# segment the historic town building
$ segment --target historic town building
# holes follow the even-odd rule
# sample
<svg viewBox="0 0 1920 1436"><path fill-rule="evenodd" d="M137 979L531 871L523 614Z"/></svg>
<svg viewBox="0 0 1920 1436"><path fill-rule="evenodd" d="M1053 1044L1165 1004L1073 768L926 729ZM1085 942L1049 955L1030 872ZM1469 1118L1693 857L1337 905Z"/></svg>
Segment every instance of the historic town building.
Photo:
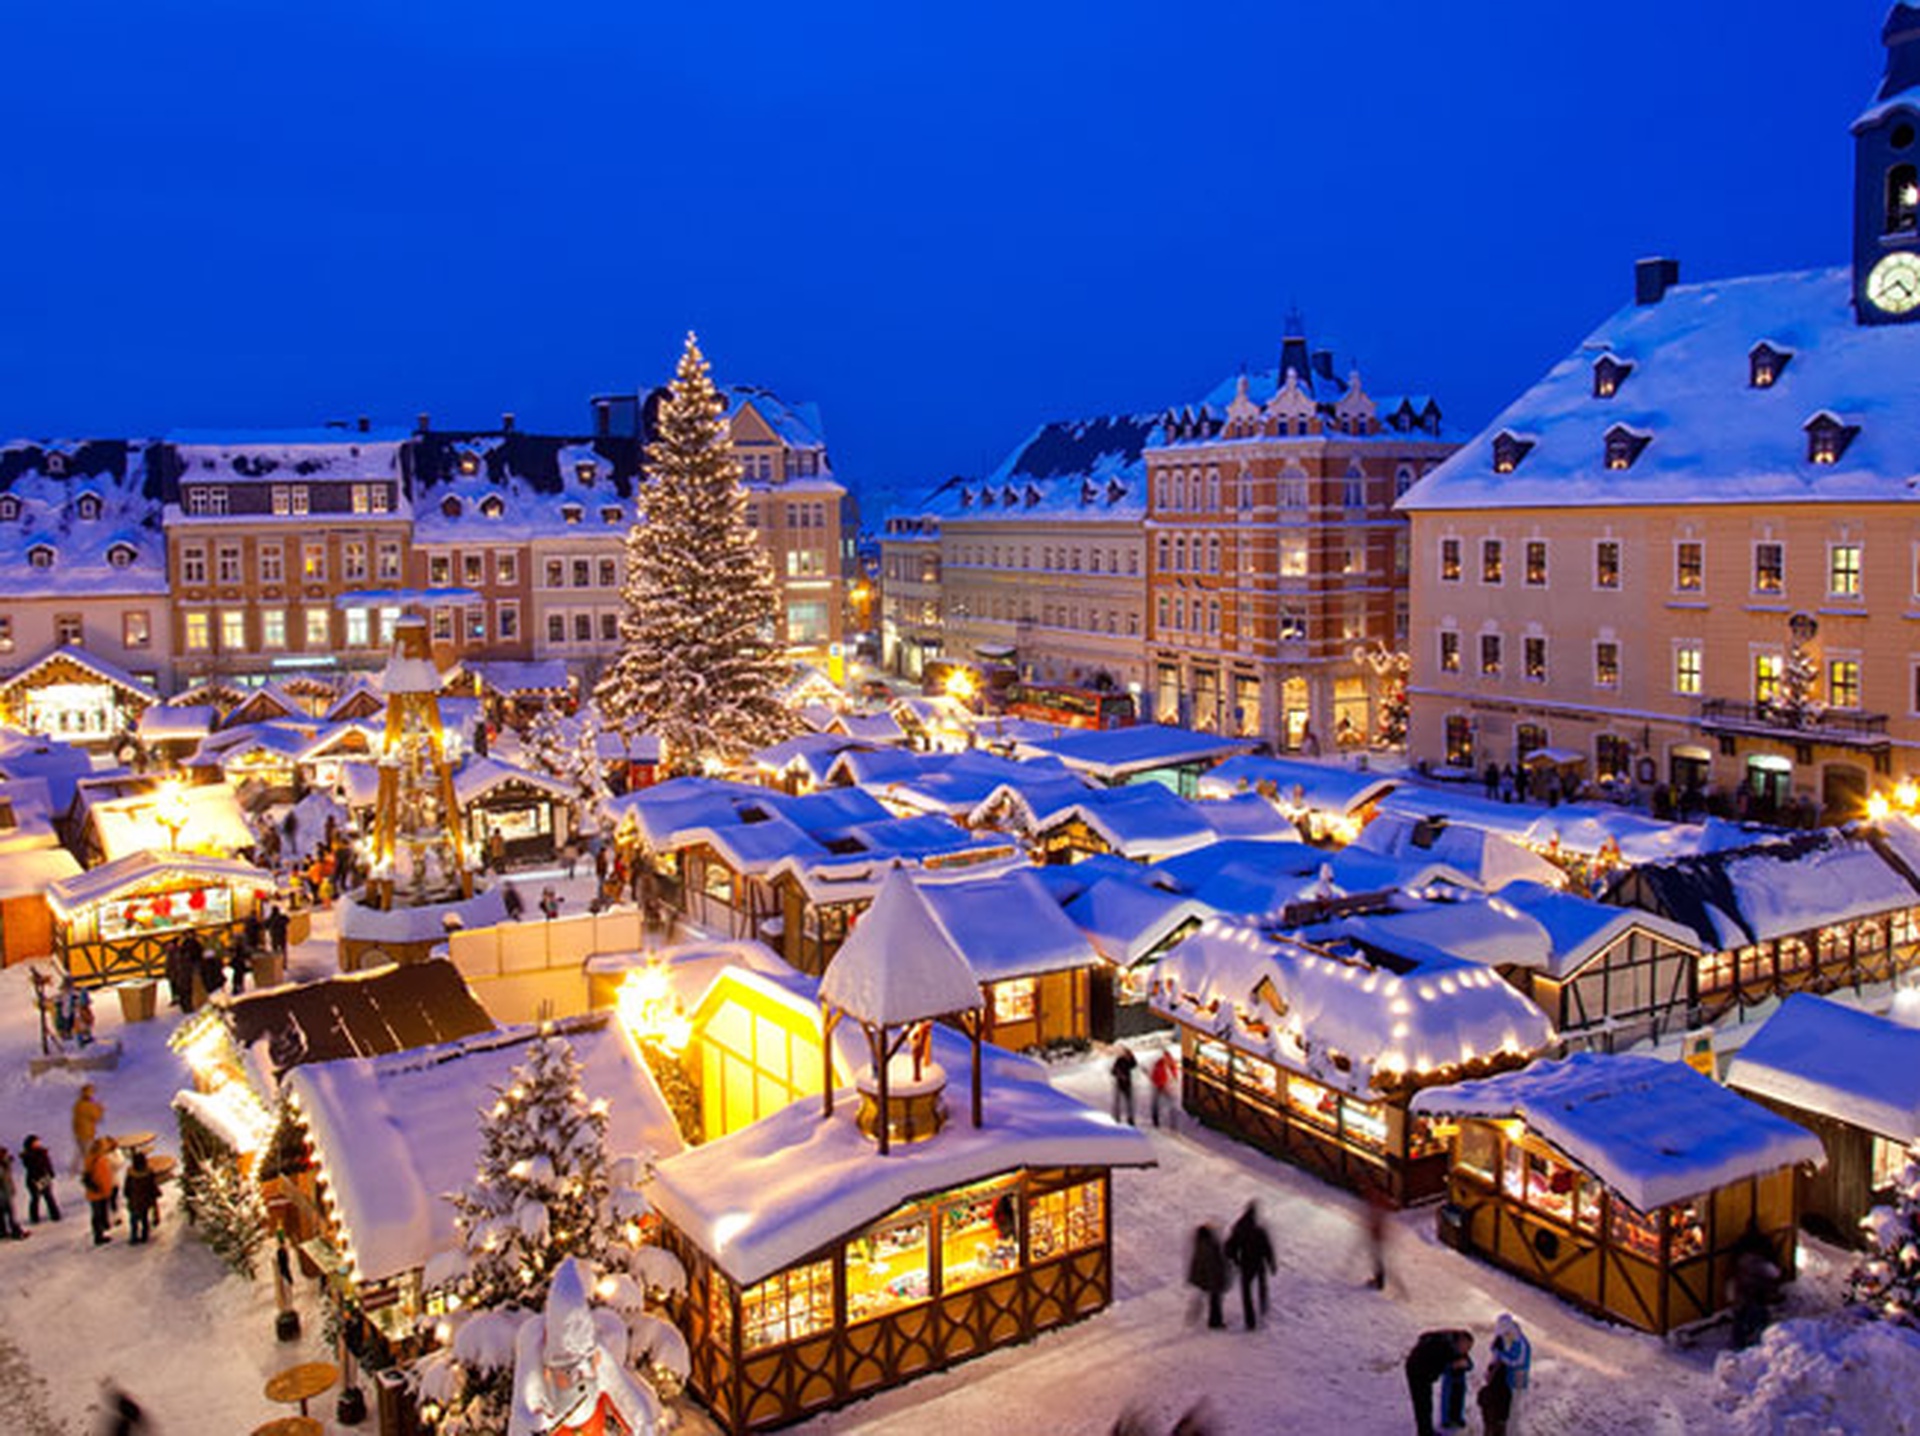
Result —
<svg viewBox="0 0 1920 1436"><path fill-rule="evenodd" d="M1586 776L1740 793L1743 808L1766 814L1790 803L1848 817L1891 775L1912 772L1920 739L1920 521L1913 504L1920 365L1920 144L1920 10L1897 6L1887 24L1888 72L1874 103L1855 121L1855 233L1850 267L1681 285L1674 260L1643 260L1635 269L1635 296L1400 504L1413 524L1412 752L1432 762L1476 769L1552 746L1584 760Z"/></svg>
<svg viewBox="0 0 1920 1436"><path fill-rule="evenodd" d="M907 512L888 516L880 540L880 634L883 665L888 671L910 679L922 679L928 659L942 655L946 641L943 623L939 518L937 514Z"/></svg>

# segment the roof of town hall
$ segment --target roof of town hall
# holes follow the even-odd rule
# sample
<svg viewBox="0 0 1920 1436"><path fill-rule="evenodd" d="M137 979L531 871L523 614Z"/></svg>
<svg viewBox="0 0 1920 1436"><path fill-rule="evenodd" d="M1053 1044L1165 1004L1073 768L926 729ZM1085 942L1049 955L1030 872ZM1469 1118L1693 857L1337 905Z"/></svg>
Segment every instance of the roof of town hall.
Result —
<svg viewBox="0 0 1920 1436"><path fill-rule="evenodd" d="M938 487L914 513L972 521L1058 519L1141 520L1146 514L1146 449L1154 440L1160 415L1119 414L1042 423L985 479L957 477Z"/></svg>
<svg viewBox="0 0 1920 1436"><path fill-rule="evenodd" d="M1398 504L1410 512L1473 509L1911 500L1920 477L1920 385L1920 324L1859 325L1853 314L1851 270L1834 268L1674 286L1653 304L1630 304L1612 315L1471 441L1420 481ZM1808 425L1823 414L1855 430L1836 463L1816 464L1809 457ZM1606 435L1618 425L1644 444L1625 470L1606 468ZM1786 358L1773 383L1757 388L1750 383L1751 355L1763 343ZM1525 447L1510 472L1495 472L1493 443L1504 431ZM1595 366L1608 355L1623 370L1611 398L1595 395Z"/></svg>

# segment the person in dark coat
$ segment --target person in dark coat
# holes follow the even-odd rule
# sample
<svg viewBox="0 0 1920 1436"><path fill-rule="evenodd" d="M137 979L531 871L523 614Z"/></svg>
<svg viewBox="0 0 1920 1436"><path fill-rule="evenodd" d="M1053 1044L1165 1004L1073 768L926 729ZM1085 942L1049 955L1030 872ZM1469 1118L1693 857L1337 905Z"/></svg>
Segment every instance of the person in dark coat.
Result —
<svg viewBox="0 0 1920 1436"><path fill-rule="evenodd" d="M1218 1234L1210 1224L1203 1224L1196 1229L1193 1241L1187 1282L1205 1295L1207 1306L1209 1328L1224 1329L1223 1298L1227 1283L1226 1260Z"/></svg>
<svg viewBox="0 0 1920 1436"><path fill-rule="evenodd" d="M259 912L249 913L242 926L242 937L245 944L252 951L262 950L267 939L267 933Z"/></svg>
<svg viewBox="0 0 1920 1436"><path fill-rule="evenodd" d="M129 1244L140 1244L148 1242L159 1202L159 1183L145 1152L136 1150L131 1157L130 1167L123 1184L129 1219Z"/></svg>
<svg viewBox="0 0 1920 1436"><path fill-rule="evenodd" d="M288 951L288 932L290 920L277 901L271 905L265 921L265 926L278 956L284 960Z"/></svg>
<svg viewBox="0 0 1920 1436"><path fill-rule="evenodd" d="M1436 1330L1423 1333L1405 1359L1405 1372L1414 1411L1418 1436L1437 1436L1433 1407L1434 1387L1450 1373L1463 1382L1466 1371L1471 1369L1471 1333L1460 1330Z"/></svg>
<svg viewBox="0 0 1920 1436"><path fill-rule="evenodd" d="M1485 1436L1507 1436L1509 1420L1512 1408L1513 1390L1502 1367L1496 1363L1489 1371L1477 1397L1477 1403L1481 1412Z"/></svg>
<svg viewBox="0 0 1920 1436"><path fill-rule="evenodd" d="M196 944L199 948L198 963L201 984L206 995L209 999L221 992L226 980L225 963L221 952L213 946L199 946L196 939Z"/></svg>
<svg viewBox="0 0 1920 1436"><path fill-rule="evenodd" d="M187 963L183 941L176 937L164 946L164 969L171 1002L176 1009L190 1012L192 1004L192 971Z"/></svg>
<svg viewBox="0 0 1920 1436"><path fill-rule="evenodd" d="M1269 1234L1258 1218L1256 1201L1249 1201L1241 1216L1233 1224L1224 1247L1224 1254L1238 1269L1245 1330L1256 1330L1256 1287L1258 1312L1262 1317L1267 1313L1269 1304L1268 1274L1277 1269L1274 1251Z"/></svg>
<svg viewBox="0 0 1920 1436"><path fill-rule="evenodd" d="M49 1220L58 1221L61 1217L55 1194L53 1159L50 1152L36 1134L28 1134L21 1151L22 1170L28 1195L28 1223L37 1224L41 1219L41 1209L44 1204Z"/></svg>
<svg viewBox="0 0 1920 1436"><path fill-rule="evenodd" d="M1128 1047L1122 1044L1110 1068L1113 1085L1113 1116L1116 1123L1124 1118L1128 1125L1135 1125L1134 1077L1138 1064L1137 1059Z"/></svg>
<svg viewBox="0 0 1920 1436"><path fill-rule="evenodd" d="M231 994L237 996L245 992L246 978L252 967L254 948L244 937L235 945L228 958Z"/></svg>

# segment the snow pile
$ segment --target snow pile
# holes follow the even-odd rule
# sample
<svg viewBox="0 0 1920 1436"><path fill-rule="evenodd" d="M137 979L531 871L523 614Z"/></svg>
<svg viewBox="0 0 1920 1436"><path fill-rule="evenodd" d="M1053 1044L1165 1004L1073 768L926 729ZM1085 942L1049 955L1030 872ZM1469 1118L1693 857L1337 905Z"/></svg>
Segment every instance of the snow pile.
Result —
<svg viewBox="0 0 1920 1436"><path fill-rule="evenodd" d="M1920 1431L1920 1335L1888 1324L1829 1317L1788 1321L1771 1326L1759 1344L1743 1352L1729 1352L1720 1358L1714 1371L1721 1388L1717 1404L1726 1416L1729 1436L1881 1436L1913 1436Z"/></svg>

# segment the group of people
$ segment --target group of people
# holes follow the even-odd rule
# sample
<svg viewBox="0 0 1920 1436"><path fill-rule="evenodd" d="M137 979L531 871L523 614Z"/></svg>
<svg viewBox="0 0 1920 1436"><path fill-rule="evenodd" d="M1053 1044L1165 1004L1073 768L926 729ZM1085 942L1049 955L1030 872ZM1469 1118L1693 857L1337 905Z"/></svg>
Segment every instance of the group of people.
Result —
<svg viewBox="0 0 1920 1436"><path fill-rule="evenodd" d="M24 1185L27 1195L29 1223L39 1224L43 1210L55 1221L60 1215L54 1191L54 1168L51 1154L36 1134L29 1134L21 1149L17 1172L14 1155L5 1147L0 1145L0 1239L23 1240L29 1235L20 1222L16 1203L19 1186Z"/></svg>
<svg viewBox="0 0 1920 1436"><path fill-rule="evenodd" d="M234 995L241 994L258 958L270 952L285 960L290 920L277 901L269 903L266 913L248 914L230 951L224 955L204 942L198 933L190 929L173 938L164 949L164 972L172 1005L183 1012L192 1012L205 1000L228 986Z"/></svg>
<svg viewBox="0 0 1920 1436"><path fill-rule="evenodd" d="M1149 1069L1151 1092L1150 1108L1152 1125L1160 1128L1164 1116L1169 1127L1177 1127L1178 1099L1178 1065L1169 1049L1162 1048ZM1139 1066L1138 1058L1126 1044L1121 1043L1110 1067L1113 1086L1113 1119L1136 1126L1135 1079Z"/></svg>
<svg viewBox="0 0 1920 1436"><path fill-rule="evenodd" d="M1258 1218L1257 1202L1250 1200L1223 1240L1212 1223L1201 1224L1194 1233L1189 1262L1187 1283L1196 1289L1205 1304L1209 1328L1225 1328L1224 1297L1233 1273L1238 1275L1245 1331L1254 1331L1269 1309L1269 1276L1277 1269L1275 1251L1269 1233Z"/></svg>
<svg viewBox="0 0 1920 1436"><path fill-rule="evenodd" d="M131 1244L147 1243L159 1212L159 1177L144 1151L134 1150L127 1159L123 1173L120 1144L99 1131L105 1110L92 1083L83 1085L72 1106L71 1123L75 1147L74 1171L80 1176L90 1209L93 1244L102 1246L111 1240L110 1228L118 1218L119 1204L124 1197ZM27 1223L61 1220L53 1155L37 1134L29 1134L20 1148L17 1170L14 1154L0 1145L0 1239L21 1240L29 1235L18 1216L17 1197L23 1184L27 1195Z"/></svg>
<svg viewBox="0 0 1920 1436"><path fill-rule="evenodd" d="M1405 1359L1405 1371L1419 1436L1466 1431L1466 1397L1473 1366L1473 1335L1466 1330L1448 1329L1423 1333ZM1476 1398L1486 1436L1513 1436L1530 1385L1531 1347L1516 1318L1504 1313L1496 1321L1489 1366Z"/></svg>

